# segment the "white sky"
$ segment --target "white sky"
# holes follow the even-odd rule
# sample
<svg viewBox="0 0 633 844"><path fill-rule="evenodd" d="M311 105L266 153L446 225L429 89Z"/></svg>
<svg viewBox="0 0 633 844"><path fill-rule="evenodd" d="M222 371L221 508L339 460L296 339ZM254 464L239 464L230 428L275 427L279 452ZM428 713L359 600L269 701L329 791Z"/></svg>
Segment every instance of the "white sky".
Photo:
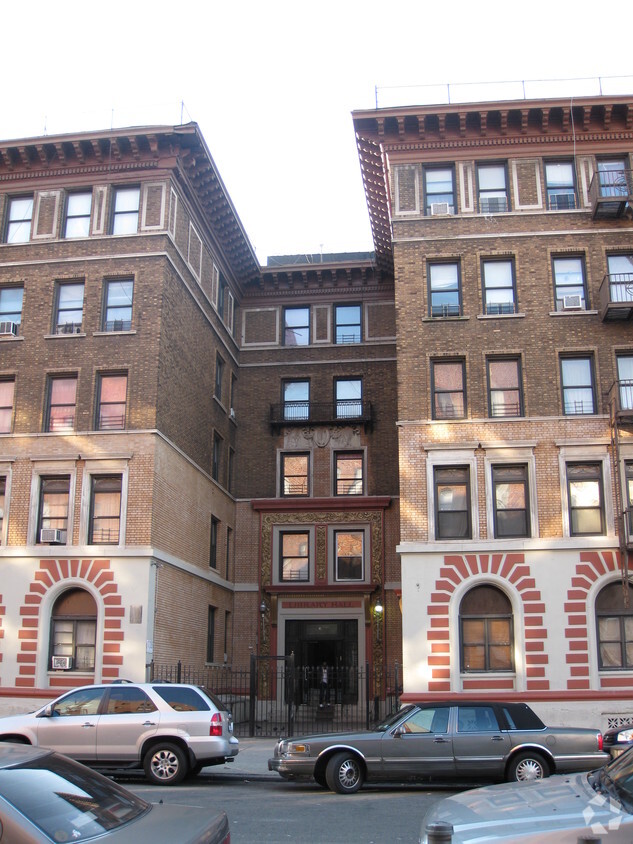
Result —
<svg viewBox="0 0 633 844"><path fill-rule="evenodd" d="M5 1L0 14L4 76L0 98L0 139L132 125L181 123L181 101L185 106L184 121L197 121L261 264L268 255L366 250L373 249L350 112L375 106L375 87L379 87L379 106L443 99L449 82L455 99L476 99L472 89L456 83L510 80L603 79L603 93L633 93L630 38L633 10L632 0L604 0L597 5L579 0L478 0L383 0L319 0L189 0L185 2L158 0L110 0L106 3L70 0L60 4L35 0L24 3ZM526 87L528 96L598 93L597 84ZM503 89L498 98L521 97L521 85ZM493 89L485 88L482 98L497 98ZM397 90L402 85L434 88Z"/></svg>

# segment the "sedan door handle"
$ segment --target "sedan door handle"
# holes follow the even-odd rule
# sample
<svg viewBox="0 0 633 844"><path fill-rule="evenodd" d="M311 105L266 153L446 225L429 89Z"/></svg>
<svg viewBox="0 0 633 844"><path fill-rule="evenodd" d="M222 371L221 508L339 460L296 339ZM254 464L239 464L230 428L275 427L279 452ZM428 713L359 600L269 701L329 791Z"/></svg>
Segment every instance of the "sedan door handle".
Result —
<svg viewBox="0 0 633 844"><path fill-rule="evenodd" d="M82 726L83 728L92 727L92 728L96 726L96 724L91 722L85 722Z"/></svg>
<svg viewBox="0 0 633 844"><path fill-rule="evenodd" d="M446 738L442 737L437 737L433 739L434 743L447 743L448 741Z"/></svg>
<svg viewBox="0 0 633 844"><path fill-rule="evenodd" d="M148 721L144 722L143 721L143 726L155 726L156 724L156 722Z"/></svg>
<svg viewBox="0 0 633 844"><path fill-rule="evenodd" d="M492 741L503 741L503 737L499 735L496 735L492 737Z"/></svg>

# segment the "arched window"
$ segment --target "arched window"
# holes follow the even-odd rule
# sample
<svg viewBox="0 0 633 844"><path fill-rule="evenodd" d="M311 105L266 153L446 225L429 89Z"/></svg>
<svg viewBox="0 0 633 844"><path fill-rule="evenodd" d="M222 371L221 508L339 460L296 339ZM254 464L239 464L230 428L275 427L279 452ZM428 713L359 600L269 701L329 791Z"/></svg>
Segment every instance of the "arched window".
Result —
<svg viewBox="0 0 633 844"><path fill-rule="evenodd" d="M599 649L599 668L606 670L628 670L633 669L633 588L629 583L626 588L628 592L628 606L625 606L625 590L621 582L617 581L604 587L598 595L595 603Z"/></svg>
<svg viewBox="0 0 633 844"><path fill-rule="evenodd" d="M93 671L95 666L95 654L97 607L94 599L85 589L73 588L63 592L57 599L53 607L51 623L51 651L50 668L55 669L86 671Z"/></svg>
<svg viewBox="0 0 633 844"><path fill-rule="evenodd" d="M483 585L472 588L462 599L459 612L461 669L464 672L486 672L509 671L514 670L513 655L514 650L512 609L509 599L500 589L490 585Z"/></svg>

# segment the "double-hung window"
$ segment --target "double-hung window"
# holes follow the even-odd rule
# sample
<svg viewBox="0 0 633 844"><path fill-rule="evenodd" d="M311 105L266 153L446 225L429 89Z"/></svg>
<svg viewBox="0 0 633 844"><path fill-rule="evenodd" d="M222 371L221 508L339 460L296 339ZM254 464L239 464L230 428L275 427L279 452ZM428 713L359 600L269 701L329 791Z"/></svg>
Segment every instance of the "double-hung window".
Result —
<svg viewBox="0 0 633 844"><path fill-rule="evenodd" d="M489 411L490 417L517 417L523 415L522 387L520 362L519 358L492 358L487 361Z"/></svg>
<svg viewBox="0 0 633 844"><path fill-rule="evenodd" d="M48 406L45 430L51 432L62 432L74 430L75 424L77 376L50 377L48 384Z"/></svg>
<svg viewBox="0 0 633 844"><path fill-rule="evenodd" d="M279 580L283 582L304 582L309 580L309 533L305 531L283 531L280 535L280 547Z"/></svg>
<svg viewBox="0 0 633 844"><path fill-rule="evenodd" d="M335 344L353 344L360 343L362 338L361 321L361 305L336 305L334 309L335 327Z"/></svg>
<svg viewBox="0 0 633 844"><path fill-rule="evenodd" d="M574 169L573 161L553 161L545 163L545 175L547 199L547 206L549 210L568 210L576 208L576 195Z"/></svg>
<svg viewBox="0 0 633 844"><path fill-rule="evenodd" d="M56 476L54 477L42 477L40 481L40 492L36 541L39 543L58 542L66 543L68 530L70 479L68 476Z"/></svg>
<svg viewBox="0 0 633 844"><path fill-rule="evenodd" d="M602 463L581 462L577 463L568 463L566 467L570 536L605 535L605 516L602 468Z"/></svg>
<svg viewBox="0 0 633 844"><path fill-rule="evenodd" d="M633 410L633 354L623 354L617 356L617 371L619 395L619 409L629 411Z"/></svg>
<svg viewBox="0 0 633 844"><path fill-rule="evenodd" d="M554 282L555 306L557 311L573 309L585 309L587 299L584 260L580 257L554 257L552 261L552 269Z"/></svg>
<svg viewBox="0 0 633 844"><path fill-rule="evenodd" d="M563 407L563 415L587 415L596 413L596 401L593 371L593 361L591 356L578 356L576 357L564 357L560 360Z"/></svg>
<svg viewBox="0 0 633 844"><path fill-rule="evenodd" d="M362 416L362 379L335 379L336 419L342 419L347 418L356 419Z"/></svg>
<svg viewBox="0 0 633 844"><path fill-rule="evenodd" d="M337 582L361 581L365 579L364 564L364 531L336 530L334 534L335 554L335 578Z"/></svg>
<svg viewBox="0 0 633 844"><path fill-rule="evenodd" d="M33 196L9 198L8 206L6 236L5 238L7 243L21 243L30 241L32 216L33 216Z"/></svg>
<svg viewBox="0 0 633 844"><path fill-rule="evenodd" d="M633 462L627 462L625 465L625 483L626 505L626 529L627 541L629 542L633 541Z"/></svg>
<svg viewBox="0 0 633 844"><path fill-rule="evenodd" d="M489 315L512 314L516 312L516 293L515 284L514 261L510 259L482 260L482 273L484 308L484 312Z"/></svg>
<svg viewBox="0 0 633 844"><path fill-rule="evenodd" d="M212 465L211 470L212 478L216 481L220 482L220 476L222 456L223 439L218 432L214 432L213 438L212 457Z"/></svg>
<svg viewBox="0 0 633 844"><path fill-rule="evenodd" d="M528 482L528 470L526 465L500 465L492 467L492 476L494 511L494 529L496 538L530 537L529 499Z"/></svg>
<svg viewBox="0 0 633 844"><path fill-rule="evenodd" d="M284 419L288 421L299 420L308 420L310 408L310 386L309 381L305 380L299 381L288 381L283 383L282 388L283 393Z"/></svg>
<svg viewBox="0 0 633 844"><path fill-rule="evenodd" d="M215 655L215 637L216 615L216 607L208 605L207 641L206 656L206 663L213 663Z"/></svg>
<svg viewBox="0 0 633 844"><path fill-rule="evenodd" d="M218 353L216 356L215 381L214 392L214 396L218 401L222 402L222 393L223 375L225 364L224 360Z"/></svg>
<svg viewBox="0 0 633 844"><path fill-rule="evenodd" d="M443 166L438 167L427 167L424 171L425 215L453 215L455 211L455 195L454 172L452 167Z"/></svg>
<svg viewBox="0 0 633 844"><path fill-rule="evenodd" d="M88 543L100 545L118 545L120 536L121 516L122 480L121 475L111 476L92 476Z"/></svg>
<svg viewBox="0 0 633 844"><path fill-rule="evenodd" d="M609 302L628 302L633 301L633 254L607 255L608 282L609 284Z"/></svg>
<svg viewBox="0 0 633 844"><path fill-rule="evenodd" d="M623 158L597 160L597 165L599 185L599 195L602 197L615 197L626 196L629 191L627 180L627 161Z"/></svg>
<svg viewBox="0 0 633 844"><path fill-rule="evenodd" d="M92 201L92 191L76 192L68 194L66 202L66 208L64 230L64 238L71 238L88 237L90 233L90 225Z"/></svg>
<svg viewBox="0 0 633 844"><path fill-rule="evenodd" d="M362 452L335 452L334 458L335 462L335 495L362 495L364 490L363 481L363 456Z"/></svg>
<svg viewBox="0 0 633 844"><path fill-rule="evenodd" d="M6 485L6 477L0 475L0 543L1 545L4 534L4 521L5 507Z"/></svg>
<svg viewBox="0 0 633 844"><path fill-rule="evenodd" d="M72 670L83 671L93 671L95 667L96 628L97 608L94 598L85 590L76 588L67 590L61 594L54 604L51 616L51 666L54 670L60 657ZM80 711L87 714L96 715L102 692L95 694L95 690L83 690L64 698L63 703L57 705L61 710L56 709L55 716L75 715ZM63 706L69 706L65 712Z"/></svg>
<svg viewBox="0 0 633 844"><path fill-rule="evenodd" d="M98 376L98 394L96 426L98 430L121 430L125 428L126 414L127 374L123 373L105 373Z"/></svg>
<svg viewBox="0 0 633 844"><path fill-rule="evenodd" d="M21 323L23 299L24 290L22 286L17 287L8 287L0 288L0 333L4 334L15 335L19 334L19 327Z"/></svg>
<svg viewBox="0 0 633 844"><path fill-rule="evenodd" d="M514 645L512 608L509 600L503 592L494 586L482 585L469 590L461 601L459 613L461 657L461 671L466 672L489 672L512 671L514 667L513 656Z"/></svg>
<svg viewBox="0 0 633 844"><path fill-rule="evenodd" d="M212 516L210 526L210 536L209 559L209 567L216 569L217 567L218 544L219 532L219 528L220 522L216 517Z"/></svg>
<svg viewBox="0 0 633 844"><path fill-rule="evenodd" d="M284 309L284 333L283 342L285 346L289 346L308 345L310 341L310 307L290 307Z"/></svg>
<svg viewBox="0 0 633 844"><path fill-rule="evenodd" d="M289 453L281 453L281 492L282 496L305 496L309 495L309 453Z"/></svg>
<svg viewBox="0 0 633 844"><path fill-rule="evenodd" d="M54 333L59 334L73 334L80 333L82 328L84 295L84 282L78 282L68 283L64 282L57 285L56 290L56 301Z"/></svg>
<svg viewBox="0 0 633 844"><path fill-rule="evenodd" d="M138 230L139 209L140 199L140 189L137 187L120 187L114 189L112 220L111 231L112 235L127 234L136 234Z"/></svg>
<svg viewBox="0 0 633 844"><path fill-rule="evenodd" d="M436 539L472 539L472 528L470 496L470 472L469 467L451 466L441 467L437 465L434 469L434 491Z"/></svg>
<svg viewBox="0 0 633 844"><path fill-rule="evenodd" d="M13 412L15 385L14 379L0 379L0 433L11 433L13 422Z"/></svg>
<svg viewBox="0 0 633 844"><path fill-rule="evenodd" d="M449 419L464 418L466 411L466 400L465 367L464 361L431 361L432 397L432 418L437 419Z"/></svg>
<svg viewBox="0 0 633 844"><path fill-rule="evenodd" d="M115 279L106 281L105 288L103 315L103 331L130 331L132 323L132 310L134 281L129 279Z"/></svg>
<svg viewBox="0 0 633 844"><path fill-rule="evenodd" d="M597 596L595 606L599 648L599 670L633 670L633 588L628 583L625 592L620 580L606 585Z"/></svg>
<svg viewBox="0 0 633 844"><path fill-rule="evenodd" d="M459 263L455 262L440 262L428 264L429 311L430 317L448 317L461 315L461 284Z"/></svg>
<svg viewBox="0 0 633 844"><path fill-rule="evenodd" d="M506 179L506 168L504 164L482 164L477 167L477 174L479 197L479 211L484 214L495 214L508 211L509 207Z"/></svg>

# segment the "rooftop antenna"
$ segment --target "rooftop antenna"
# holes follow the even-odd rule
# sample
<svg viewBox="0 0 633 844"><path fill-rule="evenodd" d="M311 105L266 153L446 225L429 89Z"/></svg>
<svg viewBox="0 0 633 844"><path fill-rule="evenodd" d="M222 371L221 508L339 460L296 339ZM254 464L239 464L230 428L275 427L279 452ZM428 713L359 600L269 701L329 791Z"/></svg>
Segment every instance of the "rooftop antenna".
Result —
<svg viewBox="0 0 633 844"><path fill-rule="evenodd" d="M320 243L320 262L323 263L323 243Z"/></svg>

